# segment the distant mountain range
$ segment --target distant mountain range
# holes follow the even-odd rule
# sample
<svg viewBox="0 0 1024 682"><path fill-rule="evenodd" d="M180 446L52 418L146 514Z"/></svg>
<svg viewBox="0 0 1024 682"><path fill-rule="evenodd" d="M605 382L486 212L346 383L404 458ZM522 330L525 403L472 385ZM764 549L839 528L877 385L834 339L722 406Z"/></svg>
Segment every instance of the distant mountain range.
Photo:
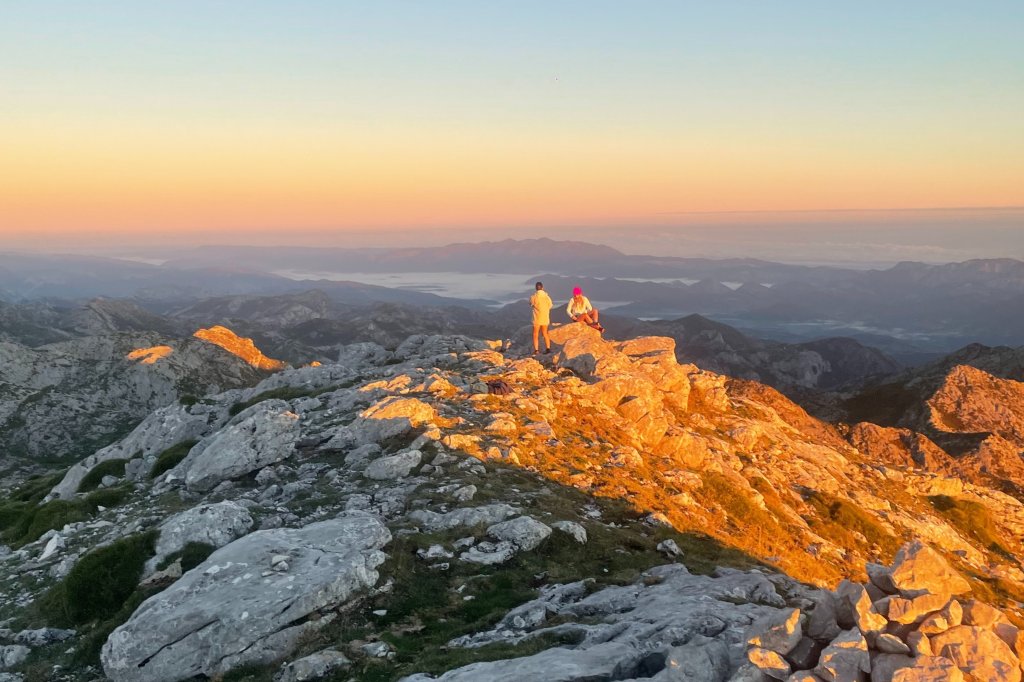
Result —
<svg viewBox="0 0 1024 682"><path fill-rule="evenodd" d="M608 313L640 319L675 319L698 313L762 337L798 343L834 336L850 337L880 349L904 363L922 362L976 341L991 345L1018 345L1024 337L1024 262L1010 259L977 260L941 265L904 262L883 271L788 265L753 259L718 260L629 255L605 246L577 242L531 239L419 248L362 249L214 246L175 251L162 266L97 257L0 254L0 301L35 304L52 298L82 300L100 296L133 299L151 313L173 314L196 305L216 306L209 298L294 295L316 288L323 293L318 306L362 306L385 302L430 307L456 306L481 310L499 305L463 283L466 273L522 275L524 296L532 279L541 278L557 301L564 301L577 284ZM396 288L335 279L362 274L448 273L464 298L443 297L412 285ZM332 278L299 281L275 274L287 271ZM0 316L30 333L27 323L10 310ZM244 297L231 303L244 307Z"/></svg>

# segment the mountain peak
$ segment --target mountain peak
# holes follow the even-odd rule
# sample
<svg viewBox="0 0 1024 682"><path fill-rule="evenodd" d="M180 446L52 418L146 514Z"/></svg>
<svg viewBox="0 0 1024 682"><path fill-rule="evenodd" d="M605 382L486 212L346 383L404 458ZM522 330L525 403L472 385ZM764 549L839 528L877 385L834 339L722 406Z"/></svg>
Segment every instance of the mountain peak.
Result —
<svg viewBox="0 0 1024 682"><path fill-rule="evenodd" d="M242 359L255 368L267 371L276 371L281 370L288 366L284 362L267 357L258 349L251 338L241 337L228 328L220 325L216 325L212 327L198 330L194 333L195 337L218 346Z"/></svg>

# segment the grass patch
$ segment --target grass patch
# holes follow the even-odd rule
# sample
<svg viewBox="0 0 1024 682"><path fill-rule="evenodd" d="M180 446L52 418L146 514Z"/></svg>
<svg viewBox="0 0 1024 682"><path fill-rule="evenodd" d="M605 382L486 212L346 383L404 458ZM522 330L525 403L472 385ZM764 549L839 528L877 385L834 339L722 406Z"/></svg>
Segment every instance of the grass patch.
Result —
<svg viewBox="0 0 1024 682"><path fill-rule="evenodd" d="M115 487L97 490L85 496L84 500L89 507L96 511L101 507L109 509L121 506L129 498L133 491L132 485L123 485Z"/></svg>
<svg viewBox="0 0 1024 682"><path fill-rule="evenodd" d="M310 389L306 389L291 387L281 387L283 388L274 389L258 394L248 400L236 403L229 410L230 416L235 416L252 406L264 401L272 399L290 400L311 395L313 393Z"/></svg>
<svg viewBox="0 0 1024 682"><path fill-rule="evenodd" d="M199 542L189 542L182 549L167 556L157 565L157 570L164 570L176 561L180 559L183 572L186 572L199 565L209 557L216 549L213 545Z"/></svg>
<svg viewBox="0 0 1024 682"><path fill-rule="evenodd" d="M878 548L884 558L891 558L898 549L900 540L886 529L870 514L847 500L814 490L805 500L815 511L818 517L807 519L808 523L824 537L828 537L840 546L851 548L861 544L854 533L858 533L865 538L870 545Z"/></svg>
<svg viewBox="0 0 1024 682"><path fill-rule="evenodd" d="M93 509L85 500L65 500L57 499L40 506L33 503L22 503L20 517L7 516L16 510L10 508L4 516L8 523L2 536L5 542L16 547L35 541L48 531L61 529L68 524L87 520L92 517Z"/></svg>
<svg viewBox="0 0 1024 682"><path fill-rule="evenodd" d="M985 548L1005 558L1014 559L1014 554L1006 549L1006 542L994 520L986 507L972 500L955 498L943 495L927 497L933 508L945 519L958 530Z"/></svg>
<svg viewBox="0 0 1024 682"><path fill-rule="evenodd" d="M102 462L93 467L80 483L78 489L78 493L85 493L96 489L101 485L102 479L106 476L114 476L118 478L123 478L125 474L125 466L128 460L122 459L110 459Z"/></svg>
<svg viewBox="0 0 1024 682"><path fill-rule="evenodd" d="M155 478L168 471L184 460L191 450L199 441L190 440L184 441L168 448L158 455L151 469L150 474L151 479Z"/></svg>
<svg viewBox="0 0 1024 682"><path fill-rule="evenodd" d="M40 601L40 608L48 623L58 626L79 626L90 623L107 621L120 613L135 592L144 570L145 563L154 553L158 532L154 530L120 539L109 545L94 550L83 556L65 578L46 593Z"/></svg>

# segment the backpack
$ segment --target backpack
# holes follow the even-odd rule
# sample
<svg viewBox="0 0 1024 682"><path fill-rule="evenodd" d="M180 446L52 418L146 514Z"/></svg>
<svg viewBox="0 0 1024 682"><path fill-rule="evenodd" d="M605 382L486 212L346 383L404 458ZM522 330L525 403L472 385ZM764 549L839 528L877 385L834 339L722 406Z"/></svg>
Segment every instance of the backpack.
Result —
<svg viewBox="0 0 1024 682"><path fill-rule="evenodd" d="M502 395L507 395L512 393L513 389L506 381L499 379L486 382L489 394Z"/></svg>

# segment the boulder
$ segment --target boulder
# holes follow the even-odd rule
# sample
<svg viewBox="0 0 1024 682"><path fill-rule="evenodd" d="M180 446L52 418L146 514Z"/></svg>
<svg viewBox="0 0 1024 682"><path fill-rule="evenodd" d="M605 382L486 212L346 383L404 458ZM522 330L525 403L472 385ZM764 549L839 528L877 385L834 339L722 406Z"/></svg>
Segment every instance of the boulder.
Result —
<svg viewBox="0 0 1024 682"><path fill-rule="evenodd" d="M24 630L17 633L14 637L14 642L33 648L37 648L68 640L76 635L75 630L46 627L40 629Z"/></svg>
<svg viewBox="0 0 1024 682"><path fill-rule="evenodd" d="M1012 649L1000 637L990 630L976 627L961 625L931 637L931 648L937 655L950 659L961 671L971 674L974 678L991 682L1020 682L1021 676L1020 663Z"/></svg>
<svg viewBox="0 0 1024 682"><path fill-rule="evenodd" d="M821 652L824 647L823 644L811 638L805 636L797 643L796 647L785 656L788 662L792 665L794 669L803 669L808 670L814 667L818 663Z"/></svg>
<svg viewBox="0 0 1024 682"><path fill-rule="evenodd" d="M366 477L375 480L393 480L406 477L422 461L422 453L418 450L408 450L396 454L373 460L364 471Z"/></svg>
<svg viewBox="0 0 1024 682"><path fill-rule="evenodd" d="M508 561L516 554L516 547L511 541L503 541L496 543L484 541L473 546L459 556L461 561L483 565L498 565Z"/></svg>
<svg viewBox="0 0 1024 682"><path fill-rule="evenodd" d="M327 649L304 657L285 665L274 677L274 682L307 682L324 678L335 672L351 665L351 661L341 652L331 649Z"/></svg>
<svg viewBox="0 0 1024 682"><path fill-rule="evenodd" d="M895 635L887 633L884 633L877 636L874 644L874 648L883 653L909 655L911 652L910 648L905 642Z"/></svg>
<svg viewBox="0 0 1024 682"><path fill-rule="evenodd" d="M954 570L940 554L919 540L914 540L901 548L896 555L890 571L893 584L900 594L906 597L912 597L927 593L942 595L957 595L971 591L970 584L958 573Z"/></svg>
<svg viewBox="0 0 1024 682"><path fill-rule="evenodd" d="M747 642L748 646L770 650L784 656L792 651L800 641L803 633L802 626L804 618L799 609L784 609L775 614L762 618L751 625L747 632Z"/></svg>
<svg viewBox="0 0 1024 682"><path fill-rule="evenodd" d="M171 516L159 526L160 533L156 545L156 553L152 563L153 567L165 557L181 550L190 542L207 544L217 548L226 545L249 532L255 523L248 509L232 501L224 501L219 503L203 504Z"/></svg>
<svg viewBox="0 0 1024 682"><path fill-rule="evenodd" d="M896 594L898 591L892 579L891 570L886 566L870 562L866 564L866 571L870 582L884 593L889 595Z"/></svg>
<svg viewBox="0 0 1024 682"><path fill-rule="evenodd" d="M827 682L859 682L865 673L869 673L871 668L869 655L865 638L858 630L854 629L843 632L822 651L818 664L813 672Z"/></svg>
<svg viewBox="0 0 1024 682"><path fill-rule="evenodd" d="M288 403L280 400L268 400L257 404L240 413L221 430L199 442L180 463L168 474L168 478L183 479L188 490L204 492L212 489L223 481L238 477L291 457L300 432L298 416L289 411Z"/></svg>
<svg viewBox="0 0 1024 682"><path fill-rule="evenodd" d="M1001 611L989 605L977 600L968 600L961 604L963 612L962 619L962 624L986 628L991 628L998 622L1007 620Z"/></svg>
<svg viewBox="0 0 1024 682"><path fill-rule="evenodd" d="M807 635L815 640L824 641L830 641L840 634L841 630L837 622L837 599L831 592L820 590L810 595L814 602L814 607L809 614L804 628Z"/></svg>
<svg viewBox="0 0 1024 682"><path fill-rule="evenodd" d="M0 670L14 667L19 665L26 660L31 651L27 646L21 645L7 645L5 646L0 646Z"/></svg>
<svg viewBox="0 0 1024 682"><path fill-rule="evenodd" d="M537 548L552 532L550 527L529 516L520 516L510 520L501 522L488 527L487 534L501 541L511 542L519 549L525 551L531 551Z"/></svg>
<svg viewBox="0 0 1024 682"><path fill-rule="evenodd" d="M951 599L944 608L937 612L931 613L922 620L918 627L918 631L926 635L931 635L946 631L961 624L962 618L962 608L957 600Z"/></svg>
<svg viewBox="0 0 1024 682"><path fill-rule="evenodd" d="M894 653L883 653L874 657L871 664L871 682L890 682L897 670L914 666L914 660L911 656Z"/></svg>
<svg viewBox="0 0 1024 682"><path fill-rule="evenodd" d="M845 580L840 583L836 591L838 623L842 627L847 628L856 627L864 634L881 632L887 625L887 619L877 612L867 590L863 585Z"/></svg>
<svg viewBox="0 0 1024 682"><path fill-rule="evenodd" d="M964 682L963 673L948 658L929 656L915 658L913 667L901 668L895 671L892 678L892 682Z"/></svg>
<svg viewBox="0 0 1024 682"><path fill-rule="evenodd" d="M786 680L791 672L791 665L780 654L774 651L758 647L752 647L747 652L747 657L748 661L758 668L763 674L775 680Z"/></svg>
<svg viewBox="0 0 1024 682"><path fill-rule="evenodd" d="M670 649L665 660L665 677L674 682L725 682L730 671L729 650L723 641L698 635L683 645Z"/></svg>
<svg viewBox="0 0 1024 682"><path fill-rule="evenodd" d="M409 514L409 518L421 526L425 532L434 532L451 530L461 527L469 527L486 524L493 525L515 514L516 510L508 504L492 504L479 507L463 508L453 510L443 514L427 510L415 510Z"/></svg>
<svg viewBox="0 0 1024 682"><path fill-rule="evenodd" d="M173 681L199 676L220 676L237 667L250 664L266 665L289 654L304 636L331 620L319 614L337 608L378 582L376 569L386 558L381 548L389 542L392 535L378 518L364 513L352 513L301 528L257 531L218 550L166 590L145 601L128 620L111 634L100 653L105 673L112 681ZM278 553L290 556L289 572L266 572L269 560Z"/></svg>
<svg viewBox="0 0 1024 682"><path fill-rule="evenodd" d="M562 520L550 524L552 528L558 530L571 536L578 544L586 544L588 540L586 529L580 524L572 521Z"/></svg>
<svg viewBox="0 0 1024 682"><path fill-rule="evenodd" d="M920 622L930 613L938 611L948 604L949 600L949 595L933 594L923 594L910 599L896 596L889 598L887 616L890 621L902 624L915 624Z"/></svg>

